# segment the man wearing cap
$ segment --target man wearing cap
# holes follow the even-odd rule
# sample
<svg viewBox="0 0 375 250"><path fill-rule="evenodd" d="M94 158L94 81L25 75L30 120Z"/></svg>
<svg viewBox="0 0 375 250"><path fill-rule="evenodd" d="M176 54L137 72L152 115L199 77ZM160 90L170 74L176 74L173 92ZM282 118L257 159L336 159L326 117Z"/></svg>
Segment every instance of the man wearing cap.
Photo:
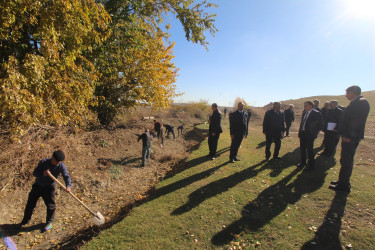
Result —
<svg viewBox="0 0 375 250"><path fill-rule="evenodd" d="M52 158L47 158L40 161L38 165L34 170L33 174L36 178L28 197L23 219L19 226L22 226L28 224L31 218L34 209L40 196L41 196L47 208L46 224L44 228L44 231L50 230L52 226L52 222L54 219L56 206L55 201L55 183L48 175L49 171L54 177L58 178L59 174L62 174L66 185L66 191L69 192L71 191L71 180L69 174L65 165L62 161L65 159L65 154L60 150L54 152Z"/></svg>
<svg viewBox="0 0 375 250"><path fill-rule="evenodd" d="M346 89L346 98L351 101L347 108L343 111L338 128L338 131L342 138L342 146L340 162L341 166L338 181L333 181L329 187L332 190L338 191L351 192L350 178L352 173L353 167L354 156L360 140L364 138L365 126L370 108L369 102L365 98L361 96L361 88L355 85Z"/></svg>

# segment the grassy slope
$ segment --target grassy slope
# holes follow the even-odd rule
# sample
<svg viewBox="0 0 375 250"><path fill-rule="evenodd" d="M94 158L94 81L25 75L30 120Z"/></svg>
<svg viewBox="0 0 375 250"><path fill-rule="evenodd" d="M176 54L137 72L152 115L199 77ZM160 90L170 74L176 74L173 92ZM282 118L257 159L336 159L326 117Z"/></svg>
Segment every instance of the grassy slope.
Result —
<svg viewBox="0 0 375 250"><path fill-rule="evenodd" d="M271 248L335 248L349 244L358 249L375 248L374 229L375 199L369 198L374 196L375 178L372 170L375 165L373 159L374 141L370 139L361 143L356 159L356 165L352 178L353 189L348 197L340 193L336 194L327 188L330 181L337 178L339 167L339 149L334 160L318 156L316 169L312 172L302 171L296 168L299 159L298 140L295 134L289 138L283 139L281 151L282 161L263 162L264 156L264 140L259 122L255 127L252 123L251 134L243 143L239 153L240 162L233 164L227 163L230 143L227 121L224 121L224 132L219 141L219 149L220 157L211 162L205 157L208 153L207 140L190 157L190 168L157 184L155 195L147 202L133 210L130 215L89 243L86 247L90 249L112 248L123 249L145 249L166 248L170 249L225 248L232 246ZM322 136L315 142L315 146L321 145ZM207 129L207 125L203 125L201 129Z"/></svg>

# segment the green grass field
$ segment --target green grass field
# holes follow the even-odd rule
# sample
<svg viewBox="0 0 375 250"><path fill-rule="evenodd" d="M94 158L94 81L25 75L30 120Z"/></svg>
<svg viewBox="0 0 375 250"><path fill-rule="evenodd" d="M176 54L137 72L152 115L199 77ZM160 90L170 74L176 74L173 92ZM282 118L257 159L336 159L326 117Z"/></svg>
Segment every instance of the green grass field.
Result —
<svg viewBox="0 0 375 250"><path fill-rule="evenodd" d="M340 146L335 158L317 157L316 168L312 171L305 171L295 167L299 161L299 141L296 134L282 140L281 155L283 160L264 162L264 139L260 125L251 124L250 135L243 142L239 152L240 163L228 163L230 141L227 121L224 119L224 133L220 136L218 152L219 157L213 161L209 160L207 140L202 143L201 147L190 155L187 169L158 183L156 187L156 192L149 200L133 210L124 220L105 231L86 245L86 249L205 249L209 248L240 249L258 248L263 249L337 249L343 247L352 247L356 249L375 249L375 198L375 182L373 148L374 140L365 140L359 146L352 178L352 191L348 196L344 193L336 193L328 189L329 182L338 177ZM322 134L316 141L314 146L319 147L322 141ZM203 133L207 132L208 125L199 126Z"/></svg>

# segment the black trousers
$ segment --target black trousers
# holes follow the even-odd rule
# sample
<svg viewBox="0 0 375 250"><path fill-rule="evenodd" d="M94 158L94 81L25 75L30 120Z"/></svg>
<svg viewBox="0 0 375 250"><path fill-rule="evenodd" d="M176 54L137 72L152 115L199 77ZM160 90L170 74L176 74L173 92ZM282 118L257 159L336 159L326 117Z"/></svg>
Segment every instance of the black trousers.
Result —
<svg viewBox="0 0 375 250"><path fill-rule="evenodd" d="M238 150L244 137L242 134L240 135L234 135L234 136L231 142L230 151L230 160L232 160L236 158L238 153Z"/></svg>
<svg viewBox="0 0 375 250"><path fill-rule="evenodd" d="M273 141L275 144L274 152L273 157L278 157L281 145L281 138L282 137L278 136L267 135L266 138L266 145L265 150L266 158L268 158L272 155L271 154L270 148Z"/></svg>
<svg viewBox="0 0 375 250"><path fill-rule="evenodd" d="M218 144L218 140L220 136L220 134L216 134L214 137L212 134L213 133L209 133L208 139L209 151L209 156L214 157L216 153Z"/></svg>
<svg viewBox="0 0 375 250"><path fill-rule="evenodd" d="M55 216L55 211L56 207L55 200L55 186L43 187L42 187L35 183L33 185L28 197L28 199L24 213L24 216L23 221L28 221L30 220L35 207L39 198L42 197L43 200L47 208L46 223L49 223L53 221Z"/></svg>
<svg viewBox="0 0 375 250"><path fill-rule="evenodd" d="M339 185L348 186L350 185L350 179L352 172L353 168L354 156L357 148L359 144L359 140L352 140L349 142L342 142L341 146L342 146L340 162L341 166L339 174Z"/></svg>
<svg viewBox="0 0 375 250"><path fill-rule="evenodd" d="M172 133L174 140L175 138L175 133L174 128L171 130L167 130L167 136L165 137L169 138L169 134Z"/></svg>
<svg viewBox="0 0 375 250"><path fill-rule="evenodd" d="M338 142L339 142L339 138L340 138L338 133L331 131L326 131L325 134L325 148L324 152L330 155L335 153Z"/></svg>
<svg viewBox="0 0 375 250"><path fill-rule="evenodd" d="M286 132L287 137L289 134L289 132L292 122L285 122L286 126L285 130Z"/></svg>
<svg viewBox="0 0 375 250"><path fill-rule="evenodd" d="M312 166L314 166L315 159L314 144L315 138L309 134L305 132L300 132L300 155L301 161L300 159L301 164L306 164L306 155L308 158L308 164ZM307 152L307 156L306 154Z"/></svg>

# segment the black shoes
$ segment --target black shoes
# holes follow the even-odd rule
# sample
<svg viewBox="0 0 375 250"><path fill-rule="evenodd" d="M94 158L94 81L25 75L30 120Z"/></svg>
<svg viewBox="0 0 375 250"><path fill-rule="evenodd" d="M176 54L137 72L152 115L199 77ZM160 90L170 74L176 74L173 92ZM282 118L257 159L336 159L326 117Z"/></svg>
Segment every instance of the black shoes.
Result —
<svg viewBox="0 0 375 250"><path fill-rule="evenodd" d="M241 160L236 157L232 160L236 161L240 161Z"/></svg>
<svg viewBox="0 0 375 250"><path fill-rule="evenodd" d="M276 160L280 160L282 158L278 156L274 156L273 159Z"/></svg>
<svg viewBox="0 0 375 250"><path fill-rule="evenodd" d="M300 163L296 166L299 168L303 168L302 167L306 166L306 163Z"/></svg>

